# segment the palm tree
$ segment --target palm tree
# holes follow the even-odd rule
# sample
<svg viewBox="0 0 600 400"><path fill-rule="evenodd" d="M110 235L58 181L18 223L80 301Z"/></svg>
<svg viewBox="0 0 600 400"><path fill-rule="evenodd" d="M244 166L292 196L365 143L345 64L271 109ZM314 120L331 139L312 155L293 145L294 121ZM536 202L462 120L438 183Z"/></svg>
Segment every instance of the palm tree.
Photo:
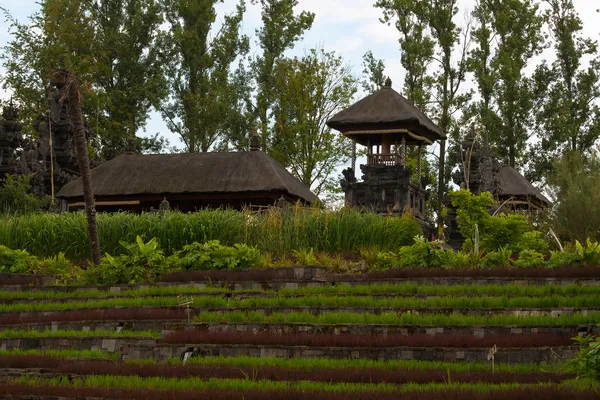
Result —
<svg viewBox="0 0 600 400"><path fill-rule="evenodd" d="M57 69L52 72L51 77L51 84L55 85L59 90L62 90L61 102L68 101L70 118L75 140L79 168L82 180L85 208L87 220L89 240L93 263L96 265L100 264L100 249L94 196L93 191L87 142L85 134L82 109L82 96L79 86L79 79L74 74L67 70L61 69Z"/></svg>

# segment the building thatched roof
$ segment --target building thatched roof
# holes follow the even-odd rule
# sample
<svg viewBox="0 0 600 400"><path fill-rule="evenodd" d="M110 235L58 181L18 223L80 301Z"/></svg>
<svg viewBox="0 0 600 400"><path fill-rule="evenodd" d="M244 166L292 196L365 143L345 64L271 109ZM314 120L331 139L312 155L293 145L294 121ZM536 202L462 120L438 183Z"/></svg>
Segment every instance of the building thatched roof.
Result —
<svg viewBox="0 0 600 400"><path fill-rule="evenodd" d="M534 198L546 205L550 205L551 201L549 200L523 176L515 169L509 166L502 166L497 175L500 194L505 197L521 197Z"/></svg>
<svg viewBox="0 0 600 400"><path fill-rule="evenodd" d="M327 126L345 133L356 129L363 130L370 129L374 130L407 129L418 135L423 136L432 141L446 138L444 132L423 113L410 102L391 87L391 81L388 80L385 87L374 93L364 98L348 108L338 113L327 122Z"/></svg>
<svg viewBox="0 0 600 400"><path fill-rule="evenodd" d="M275 195L285 195L310 203L317 198L305 185L274 159L260 150L251 152L145 155L127 154L121 155L93 169L92 174L94 196L111 196L191 194L271 193ZM56 197L67 199L83 197L81 177L63 187Z"/></svg>

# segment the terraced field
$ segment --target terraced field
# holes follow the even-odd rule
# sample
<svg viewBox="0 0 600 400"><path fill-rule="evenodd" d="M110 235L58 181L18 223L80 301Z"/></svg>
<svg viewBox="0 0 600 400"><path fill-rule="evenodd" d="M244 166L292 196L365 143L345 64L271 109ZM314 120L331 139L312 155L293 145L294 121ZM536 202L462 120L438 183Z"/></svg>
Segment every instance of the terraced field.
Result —
<svg viewBox="0 0 600 400"><path fill-rule="evenodd" d="M526 272L454 276L426 273L368 274L347 276L329 275L319 268L292 268L267 271L196 273L169 278L157 284L104 287L55 287L41 284L50 280L22 284L14 277L0 289L0 398L211 399L593 399L600 397L597 385L576 379L564 364L578 352L571 339L577 335L598 334L600 317L600 273L567 274L555 269L550 277L532 269Z"/></svg>

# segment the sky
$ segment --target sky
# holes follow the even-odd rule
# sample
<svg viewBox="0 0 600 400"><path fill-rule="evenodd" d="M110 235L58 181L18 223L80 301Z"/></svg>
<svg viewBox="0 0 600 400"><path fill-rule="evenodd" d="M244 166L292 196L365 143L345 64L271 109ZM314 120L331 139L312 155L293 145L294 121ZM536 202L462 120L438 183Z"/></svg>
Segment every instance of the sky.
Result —
<svg viewBox="0 0 600 400"><path fill-rule="evenodd" d="M370 49L376 58L383 59L386 66L386 74L392 79L394 88L400 92L404 75L400 63L400 55L397 30L393 27L380 22L381 11L373 6L374 0L299 0L298 9L314 12L316 17L312 28L289 54L293 56L301 55L309 49L318 46L342 56L358 79L362 73L362 56ZM600 0L573 0L583 22L585 36L600 40L600 14L596 11L600 6ZM27 22L27 17L40 8L35 0L0 0L0 7L6 9L21 22ZM169 139L171 145L181 147L180 138L169 132L159 113L153 112L147 125L146 132L139 132L144 136L153 136L156 132ZM247 8L242 31L252 37L256 28L260 26L260 7L246 0ZM11 39L8 26L2 17L0 21L0 49ZM459 22L465 19L474 6L475 0L462 0L459 15ZM226 0L218 7L219 18L236 6L238 0ZM0 88L0 98L7 99L11 94ZM0 67L0 75L5 71Z"/></svg>

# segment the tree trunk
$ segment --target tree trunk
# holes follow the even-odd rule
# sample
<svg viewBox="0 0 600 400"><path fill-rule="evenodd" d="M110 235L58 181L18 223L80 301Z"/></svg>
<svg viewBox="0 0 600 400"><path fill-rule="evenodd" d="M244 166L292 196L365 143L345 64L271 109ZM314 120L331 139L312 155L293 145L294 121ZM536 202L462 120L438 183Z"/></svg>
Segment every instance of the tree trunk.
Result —
<svg viewBox="0 0 600 400"><path fill-rule="evenodd" d="M87 220L89 240L93 263L96 265L100 264L100 251L98 230L96 218L95 200L94 200L90 166L82 113L81 96L79 89L79 79L69 71L66 75L66 85L64 90L68 91L67 95L68 99L71 122L73 129L79 167L82 180L85 207Z"/></svg>
<svg viewBox="0 0 600 400"><path fill-rule="evenodd" d="M443 200L445 192L445 160L446 144L446 140L440 140L440 146L438 180L438 231L440 235L443 231L444 227L444 219L442 215L443 207Z"/></svg>

